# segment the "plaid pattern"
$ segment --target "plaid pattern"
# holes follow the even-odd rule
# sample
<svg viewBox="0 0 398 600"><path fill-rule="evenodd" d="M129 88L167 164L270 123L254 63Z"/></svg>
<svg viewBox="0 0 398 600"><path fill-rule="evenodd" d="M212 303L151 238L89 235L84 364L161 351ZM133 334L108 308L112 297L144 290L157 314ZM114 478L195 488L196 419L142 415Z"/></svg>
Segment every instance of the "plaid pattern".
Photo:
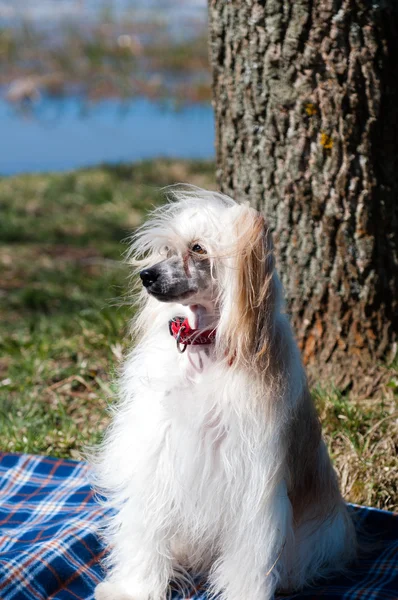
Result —
<svg viewBox="0 0 398 600"><path fill-rule="evenodd" d="M87 479L88 467L84 464L69 460L19 455L0 454L0 600L88 600L93 598L94 587L103 577L98 561L105 552L96 535L96 529L104 514L104 510L95 500ZM285 598L285 600L317 599L332 600L398 600L398 515L362 507L351 507L355 514L357 525L374 542L372 551L361 558L350 574ZM205 588L198 589L187 596L192 600L206 600ZM175 591L172 596L176 600L181 597Z"/></svg>

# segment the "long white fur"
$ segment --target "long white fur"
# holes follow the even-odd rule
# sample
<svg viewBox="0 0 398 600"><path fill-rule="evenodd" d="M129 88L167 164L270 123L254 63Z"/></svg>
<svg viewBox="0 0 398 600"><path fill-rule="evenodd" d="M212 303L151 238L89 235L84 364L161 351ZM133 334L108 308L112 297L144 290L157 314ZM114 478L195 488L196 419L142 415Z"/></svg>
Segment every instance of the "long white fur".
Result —
<svg viewBox="0 0 398 600"><path fill-rule="evenodd" d="M165 598L170 578L179 576L183 582L191 573L206 573L212 593L225 600L266 600L272 598L276 589L298 589L333 570L340 570L355 555L355 538L352 525L340 496L323 441L315 441L317 497L301 503L299 492L293 499L292 480L304 468L290 438L308 416L303 398L306 388L306 378L291 330L283 309L280 284L275 271L270 272L275 297L267 315L275 342L265 349L266 361L245 356L237 342L232 361L227 348L239 334L235 301L240 285L240 243L259 218L255 211L219 194L192 189L176 193L173 202L158 210L134 238L131 255L140 266L159 262L165 244L184 254L192 240L202 240L211 263L212 297L208 290L194 299L195 305L204 305L210 323L217 325L217 342L206 351L203 346L190 346L184 354L179 354L168 331L168 319L179 314L194 319L190 305L158 302L143 291L133 326L138 341L126 359L120 379L120 397L103 445L95 460L96 484L113 512L105 524L104 535L110 551L106 561L108 577L96 590L96 599L157 600ZM273 251L268 247L260 260L267 260ZM232 339L229 329L236 318Z"/></svg>

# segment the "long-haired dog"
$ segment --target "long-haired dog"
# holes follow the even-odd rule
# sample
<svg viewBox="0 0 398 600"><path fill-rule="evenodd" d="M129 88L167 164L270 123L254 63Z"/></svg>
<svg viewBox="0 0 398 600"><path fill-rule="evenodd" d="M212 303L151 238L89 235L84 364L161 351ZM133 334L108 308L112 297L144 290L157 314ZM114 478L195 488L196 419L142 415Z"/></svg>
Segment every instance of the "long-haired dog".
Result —
<svg viewBox="0 0 398 600"><path fill-rule="evenodd" d="M121 397L96 464L97 484L113 510L103 533L109 546L107 579L96 588L97 600L159 600L166 597L169 579L187 577L189 573L206 573L210 593L226 600L264 600L272 598L275 590L295 590L346 565L355 556L355 535L322 437L320 425L308 388L304 371L287 317L283 312L282 289L275 270L271 236L263 217L257 211L220 194L192 188L174 193L174 200L153 213L152 218L136 233L131 252L139 268L143 286L140 307L133 327L138 342L126 360L121 380Z"/></svg>

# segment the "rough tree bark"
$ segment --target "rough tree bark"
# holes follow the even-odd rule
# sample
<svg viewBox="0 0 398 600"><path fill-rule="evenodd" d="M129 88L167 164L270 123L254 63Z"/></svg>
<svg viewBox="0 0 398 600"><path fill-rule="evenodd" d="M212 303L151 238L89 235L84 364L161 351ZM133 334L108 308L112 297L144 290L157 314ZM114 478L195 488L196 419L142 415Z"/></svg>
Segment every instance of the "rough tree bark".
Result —
<svg viewBox="0 0 398 600"><path fill-rule="evenodd" d="M288 300L288 310L312 381L333 382L341 388L370 393L380 380L384 365L396 354L398 313L398 0L209 0L209 31L216 129L217 173L221 189L241 201L249 200L252 205L264 212L273 231L278 266Z"/></svg>

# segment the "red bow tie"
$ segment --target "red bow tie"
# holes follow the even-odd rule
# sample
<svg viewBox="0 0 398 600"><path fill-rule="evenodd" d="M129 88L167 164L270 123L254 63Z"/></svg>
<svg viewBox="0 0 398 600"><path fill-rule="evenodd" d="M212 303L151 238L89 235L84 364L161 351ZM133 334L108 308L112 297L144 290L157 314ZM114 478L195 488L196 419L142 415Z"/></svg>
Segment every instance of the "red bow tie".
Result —
<svg viewBox="0 0 398 600"><path fill-rule="evenodd" d="M204 345L213 343L215 339L216 333L215 329L201 330L191 328L187 318L181 317L175 317L169 321L169 328L170 334L177 340L177 348L182 354L186 349L187 345ZM183 345L183 350L179 347Z"/></svg>

